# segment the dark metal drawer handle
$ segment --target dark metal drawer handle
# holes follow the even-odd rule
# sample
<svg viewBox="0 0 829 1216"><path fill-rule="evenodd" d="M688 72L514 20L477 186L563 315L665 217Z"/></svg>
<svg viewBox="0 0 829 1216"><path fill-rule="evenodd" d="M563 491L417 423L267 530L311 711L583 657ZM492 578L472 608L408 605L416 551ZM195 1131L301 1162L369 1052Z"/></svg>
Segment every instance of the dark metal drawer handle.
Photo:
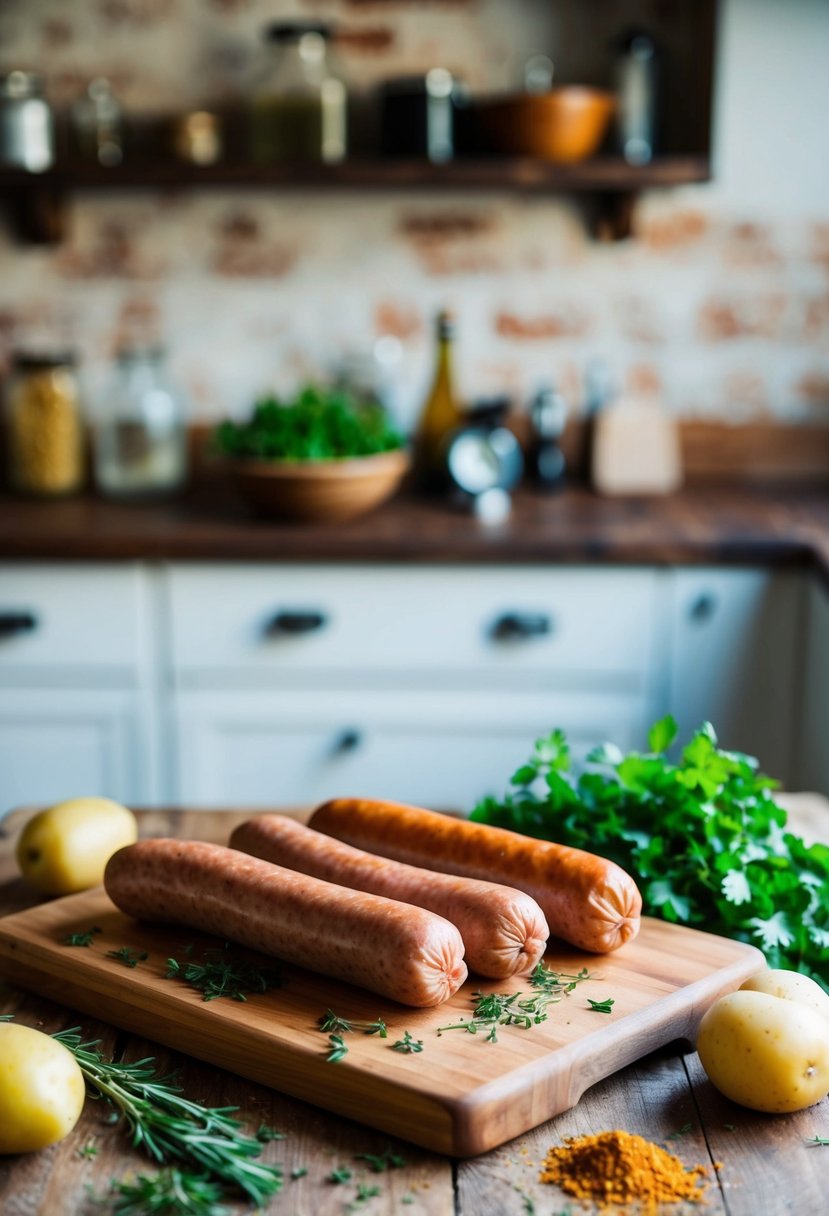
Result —
<svg viewBox="0 0 829 1216"><path fill-rule="evenodd" d="M717 608L717 599L711 592L703 592L693 601L689 608L689 616L692 622L696 624L702 624L707 622L715 615Z"/></svg>
<svg viewBox="0 0 829 1216"><path fill-rule="evenodd" d="M338 755L343 755L351 753L357 750L362 745L362 735L359 730L352 728L347 728L340 735L334 743L333 754Z"/></svg>
<svg viewBox="0 0 829 1216"><path fill-rule="evenodd" d="M283 610L276 613L265 626L265 632L267 636L291 635L300 635L312 633L323 629L328 623L328 618L324 613L316 610Z"/></svg>
<svg viewBox="0 0 829 1216"><path fill-rule="evenodd" d="M497 618L491 629L491 635L494 640L500 641L523 640L541 637L551 634L553 630L553 620L549 615L541 613L506 613Z"/></svg>
<svg viewBox="0 0 829 1216"><path fill-rule="evenodd" d="M0 639L34 631L37 627L38 623L37 617L30 612L6 611L0 611Z"/></svg>

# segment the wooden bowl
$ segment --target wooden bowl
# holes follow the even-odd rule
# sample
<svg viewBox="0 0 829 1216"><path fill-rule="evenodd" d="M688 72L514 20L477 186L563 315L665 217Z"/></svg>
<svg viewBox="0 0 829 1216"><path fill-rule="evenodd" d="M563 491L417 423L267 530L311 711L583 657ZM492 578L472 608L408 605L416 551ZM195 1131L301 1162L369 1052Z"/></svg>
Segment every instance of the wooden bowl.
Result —
<svg viewBox="0 0 829 1216"><path fill-rule="evenodd" d="M479 109L480 134L494 150L515 155L526 155L562 163L574 163L585 159L595 153L603 139L615 107L615 99L612 93L584 86L563 86L544 93L522 93L482 102Z"/></svg>
<svg viewBox="0 0 829 1216"><path fill-rule="evenodd" d="M367 512L389 498L398 487L409 467L410 459L405 449L398 449L364 457L321 461L289 462L241 459L226 462L228 470L241 493L260 514L271 517L310 522L347 520Z"/></svg>

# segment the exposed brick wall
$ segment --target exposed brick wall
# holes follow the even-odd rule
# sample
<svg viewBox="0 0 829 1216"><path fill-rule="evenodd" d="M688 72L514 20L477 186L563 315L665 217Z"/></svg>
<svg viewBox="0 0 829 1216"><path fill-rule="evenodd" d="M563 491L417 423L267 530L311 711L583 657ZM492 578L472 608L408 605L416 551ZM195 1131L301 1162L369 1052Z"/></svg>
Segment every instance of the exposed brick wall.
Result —
<svg viewBox="0 0 829 1216"><path fill-rule="evenodd" d="M262 387L289 388L305 376L328 373L385 338L386 373L403 423L414 419L431 372L430 318L439 307L452 307L458 318L458 373L466 397L506 391L522 399L551 375L579 408L585 367L596 356L606 360L618 385L658 387L675 413L744 418L775 416L825 421L829 414L829 224L826 213L769 215L763 203L726 205L711 186L643 198L635 216L637 239L614 247L592 243L574 206L565 199L525 199L496 195L267 194L246 193L80 195L73 202L69 238L58 249L23 248L0 232L0 360L14 341L52 332L83 351L89 399L96 399L111 353L125 338L164 338L174 371L203 418L244 410ZM258 28L274 16L311 13L341 22L340 55L348 80L367 86L384 76L439 62L463 71L473 85L506 85L550 5L487 0L418 4L405 0L72 0L6 0L0 6L0 66L34 66L46 72L56 101L71 100L93 74L109 74L125 102L137 110L168 109L238 94L252 68Z"/></svg>

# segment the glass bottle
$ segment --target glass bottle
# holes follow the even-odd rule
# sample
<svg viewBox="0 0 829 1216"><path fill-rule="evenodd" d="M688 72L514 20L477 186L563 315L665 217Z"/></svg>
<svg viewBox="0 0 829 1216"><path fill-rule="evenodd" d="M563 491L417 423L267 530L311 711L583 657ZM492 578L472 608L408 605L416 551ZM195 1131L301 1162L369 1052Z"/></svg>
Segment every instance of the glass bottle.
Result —
<svg viewBox="0 0 829 1216"><path fill-rule="evenodd" d="M330 31L327 26L308 22L279 22L266 27L267 61L252 96L252 155L256 162L305 161L332 163L342 160L346 153L346 91L343 83L331 73L327 53Z"/></svg>
<svg viewBox="0 0 829 1216"><path fill-rule="evenodd" d="M53 165L55 152L54 120L52 110L43 95L43 83L39 74L18 70L13 70L0 75L0 164L24 169L33 172L44 172Z"/></svg>
<svg viewBox="0 0 829 1216"><path fill-rule="evenodd" d="M70 354L38 354L18 353L14 358L7 390L5 416L7 475L10 489L23 494L47 497L71 494L81 489L84 481L84 432L77 383L73 369L74 359Z"/></svg>
<svg viewBox="0 0 829 1216"><path fill-rule="evenodd" d="M154 349L127 349L119 354L114 377L93 434L95 483L104 495L121 498L150 497L174 492L184 484L187 471L187 444L182 397L165 377L163 351Z"/></svg>
<svg viewBox="0 0 829 1216"><path fill-rule="evenodd" d="M434 485L442 482L445 472L444 461L445 445L449 435L463 423L465 416L457 401L453 385L452 346L454 335L454 323L450 314L442 311L438 314L436 325L437 358L433 383L420 417L415 440L415 461L419 479L422 483Z"/></svg>

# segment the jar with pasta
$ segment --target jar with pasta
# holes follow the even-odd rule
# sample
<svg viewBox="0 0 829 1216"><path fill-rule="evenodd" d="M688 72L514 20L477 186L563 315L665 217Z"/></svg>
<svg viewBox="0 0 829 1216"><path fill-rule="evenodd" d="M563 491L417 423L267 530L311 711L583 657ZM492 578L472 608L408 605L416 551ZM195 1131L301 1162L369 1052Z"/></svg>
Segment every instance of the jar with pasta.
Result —
<svg viewBox="0 0 829 1216"><path fill-rule="evenodd" d="M84 481L84 431L73 357L67 353L50 355L19 353L14 359L6 394L5 435L8 487L22 494L47 497L70 494L81 489Z"/></svg>

